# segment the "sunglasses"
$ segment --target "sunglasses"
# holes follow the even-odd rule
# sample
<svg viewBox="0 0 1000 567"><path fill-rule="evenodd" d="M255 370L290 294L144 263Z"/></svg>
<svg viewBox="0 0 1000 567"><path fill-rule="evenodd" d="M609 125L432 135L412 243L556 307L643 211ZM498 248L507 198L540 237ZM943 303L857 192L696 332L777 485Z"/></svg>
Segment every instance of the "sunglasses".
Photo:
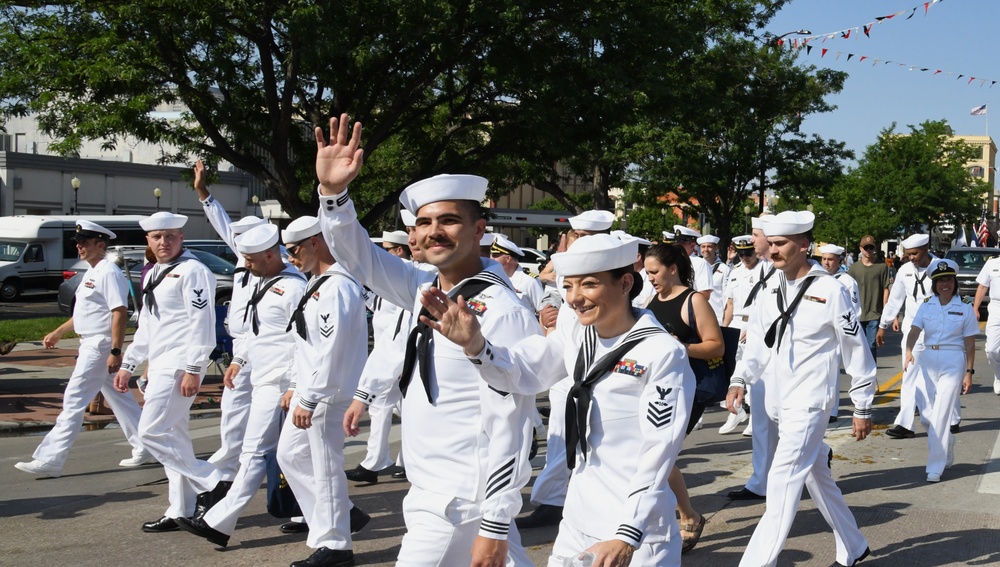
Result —
<svg viewBox="0 0 1000 567"><path fill-rule="evenodd" d="M875 250L875 246L873 245L867 245L863 247L863 250L870 251Z"/></svg>
<svg viewBox="0 0 1000 567"><path fill-rule="evenodd" d="M297 257L297 256L302 244L307 241L311 238L311 236L292 244L286 246L286 250L289 256L293 257Z"/></svg>
<svg viewBox="0 0 1000 567"><path fill-rule="evenodd" d="M752 250L738 250L737 253L740 257L749 257L754 255L756 251Z"/></svg>

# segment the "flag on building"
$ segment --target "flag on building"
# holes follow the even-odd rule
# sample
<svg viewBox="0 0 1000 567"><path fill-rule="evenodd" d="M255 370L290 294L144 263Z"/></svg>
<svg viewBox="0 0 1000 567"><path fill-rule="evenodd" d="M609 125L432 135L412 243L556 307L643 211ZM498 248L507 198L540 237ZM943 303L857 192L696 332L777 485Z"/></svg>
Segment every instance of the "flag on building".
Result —
<svg viewBox="0 0 1000 567"><path fill-rule="evenodd" d="M973 108L970 113L972 115L987 115L987 103L978 107Z"/></svg>
<svg viewBox="0 0 1000 567"><path fill-rule="evenodd" d="M986 211L987 210L983 209L980 225L976 231L977 242L980 247L985 247L990 233L989 228L986 221Z"/></svg>

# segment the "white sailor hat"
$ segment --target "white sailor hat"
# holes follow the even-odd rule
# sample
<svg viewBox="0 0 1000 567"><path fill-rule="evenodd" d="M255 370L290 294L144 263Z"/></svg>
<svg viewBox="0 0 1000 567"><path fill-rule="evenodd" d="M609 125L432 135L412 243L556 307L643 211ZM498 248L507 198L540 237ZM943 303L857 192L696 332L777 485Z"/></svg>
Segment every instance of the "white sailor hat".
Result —
<svg viewBox="0 0 1000 567"><path fill-rule="evenodd" d="M570 225L574 230L581 230L593 232L599 232L609 230L615 218L614 214L608 211L600 210L588 210L578 215L568 218Z"/></svg>
<svg viewBox="0 0 1000 567"><path fill-rule="evenodd" d="M416 216L411 212L404 208L400 208L400 215L403 223L405 227L415 227L416 223Z"/></svg>
<svg viewBox="0 0 1000 567"><path fill-rule="evenodd" d="M230 228L234 235L240 235L252 228L266 223L267 221L252 215L244 217L237 221L230 224Z"/></svg>
<svg viewBox="0 0 1000 567"><path fill-rule="evenodd" d="M582 275L612 270L634 265L638 251L638 241L623 241L608 234L596 234L581 237L574 242L566 252L554 254L552 260L555 271L562 277Z"/></svg>
<svg viewBox="0 0 1000 567"><path fill-rule="evenodd" d="M162 230L179 229L183 228L189 218L184 215L175 214L168 212L157 212L152 215L138 222L142 229L147 232Z"/></svg>
<svg viewBox="0 0 1000 567"><path fill-rule="evenodd" d="M388 243L400 246L408 246L408 233L404 231L399 230L389 232L383 231L382 236L383 242L388 242Z"/></svg>
<svg viewBox="0 0 1000 567"><path fill-rule="evenodd" d="M927 272L930 276L932 280L944 276L956 276L958 272L958 264L952 260L944 258L939 259L935 259L927 266Z"/></svg>
<svg viewBox="0 0 1000 567"><path fill-rule="evenodd" d="M479 245L481 247L488 247L492 245L494 241L495 233L485 232L483 237L481 239Z"/></svg>
<svg viewBox="0 0 1000 567"><path fill-rule="evenodd" d="M624 231L620 230L615 230L610 232L611 235L614 236L620 240L625 241L633 240L637 242L640 246L651 246L652 244L649 240L629 234Z"/></svg>
<svg viewBox="0 0 1000 567"><path fill-rule="evenodd" d="M456 174L442 174L422 180L410 185L404 189L399 198L400 202L406 209L415 213L419 213L420 208L427 204L441 201L456 200L469 200L480 204L485 198L488 182L485 178L476 175Z"/></svg>
<svg viewBox="0 0 1000 567"><path fill-rule="evenodd" d="M713 235L704 235L697 239L696 243L700 245L703 244L715 244L717 245L720 241L720 237Z"/></svg>
<svg viewBox="0 0 1000 567"><path fill-rule="evenodd" d="M76 229L73 239L79 241L94 238L102 238L107 240L116 238L116 234L110 230L93 222L85 220L77 220Z"/></svg>
<svg viewBox="0 0 1000 567"><path fill-rule="evenodd" d="M929 234L916 234L910 236L899 243L905 249L909 249L922 247L928 245L929 241Z"/></svg>
<svg viewBox="0 0 1000 567"><path fill-rule="evenodd" d="M673 241L676 239L676 234L675 236L674 232L668 231L662 231L663 240L668 242Z"/></svg>
<svg viewBox="0 0 1000 567"><path fill-rule="evenodd" d="M673 225L675 239L682 240L694 240L702 236L700 232L698 231L682 225Z"/></svg>
<svg viewBox="0 0 1000 567"><path fill-rule="evenodd" d="M516 258L520 258L524 256L523 251L505 236L502 234L495 234L491 247L491 254L506 254Z"/></svg>
<svg viewBox="0 0 1000 567"><path fill-rule="evenodd" d="M741 235L733 238L732 242L735 248L739 250L753 249L752 235Z"/></svg>
<svg viewBox="0 0 1000 567"><path fill-rule="evenodd" d="M811 230L814 225L815 217L813 213L808 211L785 211L775 215L762 224L762 230L765 236L788 236L802 234Z"/></svg>
<svg viewBox="0 0 1000 567"><path fill-rule="evenodd" d="M774 218L774 215L769 214L765 214L758 217L751 217L751 228L754 229L763 230L764 225L768 222Z"/></svg>
<svg viewBox="0 0 1000 567"><path fill-rule="evenodd" d="M820 254L824 254L843 255L845 251L843 247L833 244L827 244L816 249Z"/></svg>
<svg viewBox="0 0 1000 567"><path fill-rule="evenodd" d="M321 233L321 228L317 217L307 215L298 218L291 222L286 229L281 231L281 240L286 246L300 242L310 237Z"/></svg>
<svg viewBox="0 0 1000 567"><path fill-rule="evenodd" d="M272 248L278 244L279 236L279 230L277 226L269 223L252 228L234 239L238 251L242 254L250 254L263 252Z"/></svg>

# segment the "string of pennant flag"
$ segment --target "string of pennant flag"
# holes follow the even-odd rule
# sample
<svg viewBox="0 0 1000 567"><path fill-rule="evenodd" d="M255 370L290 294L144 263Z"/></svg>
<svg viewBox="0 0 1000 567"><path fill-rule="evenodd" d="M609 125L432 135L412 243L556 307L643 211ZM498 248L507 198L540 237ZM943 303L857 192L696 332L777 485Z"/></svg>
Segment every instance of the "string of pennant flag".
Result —
<svg viewBox="0 0 1000 567"><path fill-rule="evenodd" d="M856 58L857 63L870 62L874 66L881 64L885 66L893 65L897 68L904 68L909 71L916 71L926 73L931 73L931 76L955 77L956 80L966 79L965 85L970 85L977 81L980 87L984 87L988 84L990 89L997 84L998 80L962 73L935 68L909 64L891 60L885 60L865 55L858 55L854 53L833 50L832 54L837 61L845 54L847 63ZM825 58L832 51L827 48L814 49L815 46L805 45L799 50L804 49L807 55L819 54L820 58Z"/></svg>
<svg viewBox="0 0 1000 567"><path fill-rule="evenodd" d="M932 6L945 0L930 0L922 3L921 5L899 11L892 14L877 17L869 23L832 32L811 35L790 39L777 38L776 42L780 46L788 44L790 48L796 49L818 40L824 44L827 40L859 38L862 34L870 39L873 27L897 19L905 21L912 19L922 7L925 17Z"/></svg>

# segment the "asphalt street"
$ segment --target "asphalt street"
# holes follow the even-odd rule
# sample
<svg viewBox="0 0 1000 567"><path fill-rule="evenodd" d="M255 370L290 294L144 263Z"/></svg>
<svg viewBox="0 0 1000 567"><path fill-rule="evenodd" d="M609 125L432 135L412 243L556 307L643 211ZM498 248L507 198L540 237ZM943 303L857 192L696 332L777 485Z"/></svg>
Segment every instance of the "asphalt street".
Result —
<svg viewBox="0 0 1000 567"><path fill-rule="evenodd" d="M166 482L161 466L121 469L116 464L130 452L115 424L102 429L81 432L60 479L41 479L19 472L12 465L29 458L44 430L0 436L0 558L0 565L36 566L284 565L309 555L303 535L282 535L277 528L281 521L266 514L262 489L241 520L228 548L221 550L187 533L147 534L140 532L140 523L161 517L166 505ZM859 565L916 567L1000 564L1000 417L980 338L974 392L963 397L962 430L957 437L956 462L936 485L925 482L926 436L919 424L915 439L896 440L883 435L898 410L898 334L889 336L891 347L881 349L879 367L880 394L875 411L876 431L862 443L851 438L846 376L842 378L841 418L829 428L826 441L834 448L833 473L872 548L872 555ZM680 460L695 508L709 518L700 544L682 560L685 567L736 565L762 513L763 503L731 502L724 493L743 484L750 474L750 441L738 433L722 436L717 431L727 415L719 408L706 413L705 427L688 437ZM404 529L400 504L409 484L390 478L388 470L376 485L351 486L352 501L373 516L370 524L354 538L358 565L393 566ZM834 536L806 495L778 565L827 566L835 565ZM216 412L199 412L189 425L197 453L206 458L218 445L218 420ZM556 528L527 530L521 535L536 565L544 565ZM364 456L364 436L349 440L346 448L348 468L357 465ZM0 384L18 369L0 368ZM544 445L534 463L537 473L544 461ZM392 441L398 449L400 431L395 427ZM526 487L524 511L530 510Z"/></svg>

